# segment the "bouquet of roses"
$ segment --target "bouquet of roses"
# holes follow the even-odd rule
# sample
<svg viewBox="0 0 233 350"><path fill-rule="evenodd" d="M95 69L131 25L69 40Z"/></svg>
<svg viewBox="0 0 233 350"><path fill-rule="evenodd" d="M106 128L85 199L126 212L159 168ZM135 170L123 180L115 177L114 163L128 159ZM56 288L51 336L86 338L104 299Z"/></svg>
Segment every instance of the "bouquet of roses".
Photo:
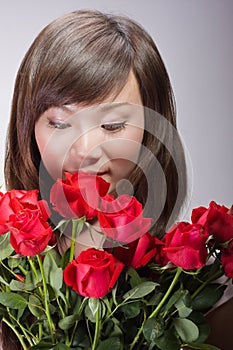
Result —
<svg viewBox="0 0 233 350"><path fill-rule="evenodd" d="M191 222L178 222L160 240L148 233L152 219L144 217L141 204L133 197L122 195L115 199L112 195L108 194L109 184L100 177L83 173L67 174L65 179L58 179L51 190L50 199L53 209L59 213L63 219L56 226L48 222L51 213L47 202L38 198L38 190L25 191L15 190L0 194L0 319L10 327L16 335L23 349L84 349L99 350L146 349L177 350L185 346L195 349L218 349L205 343L209 333L209 328L205 320L205 315L223 295L225 286L215 281L224 274L233 279L233 210L211 202L208 208L200 207L193 210ZM90 248L81 252L79 256L75 257L75 243L84 226L89 227L97 219L105 239L102 249ZM57 247L56 240L71 228L72 234L70 248L61 256Z"/></svg>

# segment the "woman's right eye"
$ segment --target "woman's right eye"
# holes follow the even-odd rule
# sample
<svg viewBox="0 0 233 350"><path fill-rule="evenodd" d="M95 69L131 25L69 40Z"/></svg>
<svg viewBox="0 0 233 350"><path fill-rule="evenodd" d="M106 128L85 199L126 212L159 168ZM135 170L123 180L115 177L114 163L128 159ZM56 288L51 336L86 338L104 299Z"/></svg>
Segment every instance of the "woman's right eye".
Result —
<svg viewBox="0 0 233 350"><path fill-rule="evenodd" d="M48 125L49 127L57 129L65 129L71 127L71 125L69 123L59 122L51 120L49 120Z"/></svg>

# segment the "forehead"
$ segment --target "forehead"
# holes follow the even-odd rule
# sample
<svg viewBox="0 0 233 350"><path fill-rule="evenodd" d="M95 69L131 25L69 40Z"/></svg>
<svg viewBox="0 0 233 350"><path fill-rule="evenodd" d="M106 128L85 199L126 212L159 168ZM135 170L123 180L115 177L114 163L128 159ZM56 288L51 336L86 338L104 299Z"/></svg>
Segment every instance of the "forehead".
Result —
<svg viewBox="0 0 233 350"><path fill-rule="evenodd" d="M107 103L111 102L118 103L122 103L126 102L131 104L142 105L142 101L140 92L137 80L136 80L135 76L132 71L131 71L126 82L126 83L122 89L117 96L114 97L110 95L110 97L103 101Z"/></svg>
<svg viewBox="0 0 233 350"><path fill-rule="evenodd" d="M58 118L59 116L68 118L73 115L81 112L84 110L86 111L86 115L88 115L88 110L90 111L94 109L97 112L112 112L110 111L119 112L132 112L133 108L136 112L137 106L142 108L142 100L141 95L139 89L138 83L132 71L131 71L127 79L125 84L121 90L117 95L114 91L109 93L108 97L104 98L100 101L96 103L86 102L77 102L58 105L58 106L54 105L46 109L40 116L49 114L54 113ZM141 108L137 109L141 111Z"/></svg>

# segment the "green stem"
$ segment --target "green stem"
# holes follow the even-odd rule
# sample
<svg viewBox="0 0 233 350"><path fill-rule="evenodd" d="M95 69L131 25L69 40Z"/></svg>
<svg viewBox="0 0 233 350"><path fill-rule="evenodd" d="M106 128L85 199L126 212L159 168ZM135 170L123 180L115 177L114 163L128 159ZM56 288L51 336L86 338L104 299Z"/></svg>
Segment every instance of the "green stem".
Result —
<svg viewBox="0 0 233 350"><path fill-rule="evenodd" d="M176 273L170 286L162 299L156 308L151 314L148 318L149 319L157 316L159 312L167 300L171 293L174 287L178 281L180 275L182 271L182 270L179 266L176 271ZM133 342L131 343L130 350L132 350L136 343L137 343L140 336L143 330L143 327L146 320L146 318L145 318L135 337Z"/></svg>
<svg viewBox="0 0 233 350"><path fill-rule="evenodd" d="M80 226L80 220L74 220L76 219L70 221L72 221L72 229L71 244L70 251L69 262L70 262L74 259L75 249L76 236L82 228ZM65 294L66 300L69 300L69 288L66 284L66 289ZM69 337L68 336L68 332L66 332L66 341L65 339L66 345L70 345ZM65 308L65 314L68 314L68 303L66 303ZM65 317L64 313L63 316L64 317ZM80 227L80 230L79 229Z"/></svg>
<svg viewBox="0 0 233 350"><path fill-rule="evenodd" d="M72 235L71 240L70 255L69 262L71 262L74 258L75 245L76 237L77 221L73 220L72 221Z"/></svg>
<svg viewBox="0 0 233 350"><path fill-rule="evenodd" d="M59 299L58 295L56 299L60 312L61 312L62 318L65 318L66 316L66 314L62 307L62 306L59 300ZM65 330L65 344L68 346L70 346L72 342L72 341L69 340L69 334L67 330ZM68 312L68 307L67 310ZM66 309L66 306L65 307Z"/></svg>
<svg viewBox="0 0 233 350"><path fill-rule="evenodd" d="M33 344L31 340L34 339L36 342L37 338L30 330L31 329L26 328L21 324L17 318L15 318L9 311L9 315L10 319L15 321L20 329L21 329L25 337L30 345L34 345Z"/></svg>
<svg viewBox="0 0 233 350"><path fill-rule="evenodd" d="M97 347L99 339L99 335L101 326L101 323L99 319L99 311L100 307L98 306L95 317L96 319L95 331L94 338L92 346L92 350L95 350Z"/></svg>
<svg viewBox="0 0 233 350"><path fill-rule="evenodd" d="M24 274L25 277L26 275L26 274L29 272L20 265L18 265L19 270Z"/></svg>
<svg viewBox="0 0 233 350"><path fill-rule="evenodd" d="M222 276L222 271L218 271L214 274L204 282L200 285L200 286L192 295L192 299L194 299L208 284L213 281Z"/></svg>
<svg viewBox="0 0 233 350"><path fill-rule="evenodd" d="M182 271L183 270L179 267L178 266L176 273L170 286L162 299L156 308L151 314L148 318L149 319L157 316L159 312L167 300L171 293L174 287L178 281L180 275Z"/></svg>
<svg viewBox="0 0 233 350"><path fill-rule="evenodd" d="M70 251L69 262L71 262L74 258L75 245L76 235L76 231L77 225L75 220L72 220L72 231L71 244ZM67 285L66 286L66 293L65 291L66 300L69 300L69 289ZM68 314L68 304L66 304L65 309L66 314Z"/></svg>
<svg viewBox="0 0 233 350"><path fill-rule="evenodd" d="M72 332L70 339L70 341L66 343L66 345L71 347L73 341L76 331L78 325L78 321L76 321L74 326Z"/></svg>
<svg viewBox="0 0 233 350"><path fill-rule="evenodd" d="M129 350L132 350L135 345L138 341L141 334L142 333L144 324L146 320L146 314L144 309L144 319L141 326L138 331L138 332L134 338L134 339L130 346Z"/></svg>
<svg viewBox="0 0 233 350"><path fill-rule="evenodd" d="M59 297L56 297L56 300L59 308L62 315L62 318L65 318L66 316L66 314L61 305L60 300L59 302Z"/></svg>
<svg viewBox="0 0 233 350"><path fill-rule="evenodd" d="M31 268L36 278L36 281L39 282L40 280L40 278L39 277L33 261L31 257L28 257L28 260Z"/></svg>
<svg viewBox="0 0 233 350"><path fill-rule="evenodd" d="M4 317L3 316L2 321L5 323L10 327L17 337L24 350L27 350L28 348L28 347L25 343L22 336L17 330L14 325L13 325Z"/></svg>
<svg viewBox="0 0 233 350"><path fill-rule="evenodd" d="M16 280L17 278L17 274L16 274L8 267L2 262L4 261L1 261L1 264L9 273L13 275ZM24 275L26 275L27 271L25 270L23 271L24 273ZM26 273L24 272L26 271Z"/></svg>
<svg viewBox="0 0 233 350"><path fill-rule="evenodd" d="M116 307L109 313L108 314L105 320L103 321L105 321L113 316L113 315L118 309L124 305L129 304L134 302L134 300L130 300L135 293L137 293L137 291L136 289L134 293L133 293L121 302L120 304L116 305Z"/></svg>
<svg viewBox="0 0 233 350"><path fill-rule="evenodd" d="M77 236L80 234L83 228L84 223L86 223L86 218L84 217L77 219L72 219L72 234L71 241L70 256L70 260L68 261L72 261L74 257L75 248L75 244Z"/></svg>
<svg viewBox="0 0 233 350"><path fill-rule="evenodd" d="M41 273L43 285L43 290L44 304L47 318L50 331L52 339L52 341L54 341L54 337L55 329L51 315L49 307L48 293L46 281L43 265L41 259L39 255L37 255L37 258Z"/></svg>

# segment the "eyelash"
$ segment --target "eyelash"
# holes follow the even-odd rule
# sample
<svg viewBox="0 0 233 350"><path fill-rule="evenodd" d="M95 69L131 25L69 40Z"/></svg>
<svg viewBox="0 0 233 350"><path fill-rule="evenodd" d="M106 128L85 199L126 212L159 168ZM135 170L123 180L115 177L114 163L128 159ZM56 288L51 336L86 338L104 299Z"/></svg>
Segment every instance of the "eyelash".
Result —
<svg viewBox="0 0 233 350"><path fill-rule="evenodd" d="M126 122L121 122L117 123L112 123L100 125L102 126L100 127L107 131L112 132L116 132L121 130L125 128L126 126Z"/></svg>
<svg viewBox="0 0 233 350"><path fill-rule="evenodd" d="M101 127L103 129L110 132L117 132L125 128L126 124L126 122L121 122L117 123L114 123L102 124ZM68 128L72 126L68 123L56 122L52 120L51 119L48 123L48 125L49 127L62 130Z"/></svg>
<svg viewBox="0 0 233 350"><path fill-rule="evenodd" d="M64 129L71 127L71 125L67 123L57 122L51 120L48 122L48 126L52 128L59 129L63 130Z"/></svg>

